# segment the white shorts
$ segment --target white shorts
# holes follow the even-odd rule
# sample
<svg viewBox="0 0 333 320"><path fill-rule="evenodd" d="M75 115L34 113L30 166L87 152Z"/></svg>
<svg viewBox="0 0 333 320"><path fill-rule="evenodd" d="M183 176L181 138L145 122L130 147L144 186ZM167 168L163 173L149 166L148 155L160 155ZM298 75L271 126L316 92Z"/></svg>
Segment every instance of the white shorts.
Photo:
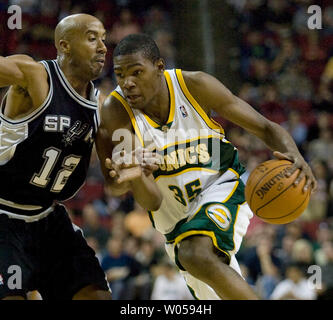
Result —
<svg viewBox="0 0 333 320"><path fill-rule="evenodd" d="M179 261L175 252L175 248L181 241L187 237L195 235L205 235L210 237L215 247L224 253L229 257L229 265L241 276L241 272L237 260L235 256L241 246L242 240L246 232L253 214L246 202L244 196L244 184L240 179L219 184L214 184L208 188L194 201L193 210L188 218L183 224L179 225L170 233L166 235L167 239L166 250L170 258L179 266L181 266ZM193 294L197 299L208 300L220 299L213 289L205 283L197 279L181 268L180 270Z"/></svg>

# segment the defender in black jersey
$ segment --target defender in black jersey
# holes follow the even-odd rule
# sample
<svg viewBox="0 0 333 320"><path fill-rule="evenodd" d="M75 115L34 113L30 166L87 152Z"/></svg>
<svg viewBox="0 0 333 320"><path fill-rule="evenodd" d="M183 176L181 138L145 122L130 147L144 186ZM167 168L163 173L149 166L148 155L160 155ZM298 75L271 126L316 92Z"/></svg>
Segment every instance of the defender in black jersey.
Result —
<svg viewBox="0 0 333 320"><path fill-rule="evenodd" d="M57 26L55 32L55 43L59 54L56 60L36 62L28 56L18 55L0 58L0 87L11 86L1 104L0 119L0 298L24 299L27 291L38 290L44 299L111 299L111 294L103 272L93 251L87 244L79 228L72 224L64 207L58 203L73 196L84 183L99 122L98 107L98 94L91 81L99 76L103 68L106 52L105 41L105 30L101 22L93 16L82 14L65 17ZM21 271L21 277L13 284L10 280L13 266Z"/></svg>

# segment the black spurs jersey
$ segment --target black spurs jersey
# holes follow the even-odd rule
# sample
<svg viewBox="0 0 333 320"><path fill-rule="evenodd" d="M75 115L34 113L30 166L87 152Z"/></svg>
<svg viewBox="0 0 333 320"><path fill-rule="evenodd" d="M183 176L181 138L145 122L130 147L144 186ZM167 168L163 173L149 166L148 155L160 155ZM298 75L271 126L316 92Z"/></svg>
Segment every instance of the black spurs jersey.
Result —
<svg viewBox="0 0 333 320"><path fill-rule="evenodd" d="M14 121L4 115L5 98L2 103L0 113L0 210L27 215L34 215L44 210L56 201L63 201L73 196L84 183L89 165L92 148L99 122L97 93L91 81L90 100L83 98L72 88L55 60L41 61L48 73L49 85L49 92L47 98L41 106L26 117Z"/></svg>

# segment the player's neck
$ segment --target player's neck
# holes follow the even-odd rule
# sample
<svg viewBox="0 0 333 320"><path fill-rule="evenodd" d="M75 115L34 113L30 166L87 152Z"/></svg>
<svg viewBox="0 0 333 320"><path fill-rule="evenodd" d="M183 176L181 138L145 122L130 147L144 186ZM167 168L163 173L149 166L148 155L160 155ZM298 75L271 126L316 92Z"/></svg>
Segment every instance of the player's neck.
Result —
<svg viewBox="0 0 333 320"><path fill-rule="evenodd" d="M85 98L87 99L88 95L88 86L90 82L90 81L84 79L80 76L78 74L74 68L63 60L61 59L57 59L58 63L67 80L75 91L80 95Z"/></svg>
<svg viewBox="0 0 333 320"><path fill-rule="evenodd" d="M144 109L144 112L153 120L157 123L161 125L165 124L167 121L169 116L170 108L170 101L169 92L166 80L163 76L163 79L161 83L161 88L158 90L159 94L158 94L153 98L148 107Z"/></svg>

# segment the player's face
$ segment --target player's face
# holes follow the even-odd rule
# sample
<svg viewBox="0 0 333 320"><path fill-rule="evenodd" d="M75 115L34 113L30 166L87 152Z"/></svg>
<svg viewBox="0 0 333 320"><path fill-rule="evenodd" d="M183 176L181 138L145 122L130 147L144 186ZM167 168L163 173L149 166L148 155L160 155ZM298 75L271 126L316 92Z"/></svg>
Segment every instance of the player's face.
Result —
<svg viewBox="0 0 333 320"><path fill-rule="evenodd" d="M98 78L103 68L105 60L105 57L107 50L105 43L106 32L103 25L98 19L90 21L82 26L82 30L77 34L71 42L71 50L70 54L71 64L80 70L82 76L91 80Z"/></svg>
<svg viewBox="0 0 333 320"><path fill-rule="evenodd" d="M164 65L163 60L160 59L153 63L152 61L144 57L140 51L129 55L119 55L114 58L114 70L118 84L122 90L128 103L131 107L143 110L147 107L154 98L158 96L161 85L161 77L163 80Z"/></svg>

